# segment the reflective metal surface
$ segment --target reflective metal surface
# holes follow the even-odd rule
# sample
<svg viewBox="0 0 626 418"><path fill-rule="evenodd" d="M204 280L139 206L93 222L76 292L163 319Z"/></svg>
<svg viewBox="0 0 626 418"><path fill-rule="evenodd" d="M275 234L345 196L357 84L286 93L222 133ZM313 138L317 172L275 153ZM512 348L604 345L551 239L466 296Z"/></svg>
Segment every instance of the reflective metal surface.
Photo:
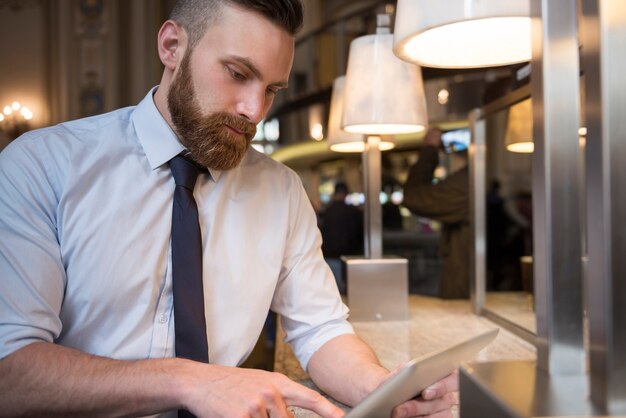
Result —
<svg viewBox="0 0 626 418"><path fill-rule="evenodd" d="M485 147L486 139L486 130L484 116L481 111L477 109L469 114L472 142L469 148L470 194L470 215L473 240L473 245L470 268L471 272L470 294L472 309L476 314L480 314L485 302L486 280L486 211L485 207L486 163L486 151Z"/></svg>
<svg viewBox="0 0 626 418"><path fill-rule="evenodd" d="M348 305L350 309L350 321L377 321L404 320L408 319L408 260L400 258L370 259L347 257L342 257L346 269Z"/></svg>
<svg viewBox="0 0 626 418"><path fill-rule="evenodd" d="M488 303L495 296L502 296L505 292L487 292L487 277L495 273L489 271L487 260L487 247L496 243L489 243L487 237L487 215L486 200L487 192L486 187L488 179L500 172L495 165L507 163L500 161L502 155L495 148L504 148L503 138L506 127L506 114L511 107L529 98L530 94L530 86L526 85L485 106L470 113L470 126L472 134L472 143L469 150L470 154L469 164L470 172L470 193L471 225L474 238L473 243L471 262L472 281L471 286L471 301L474 312L483 315L535 345L535 320L532 310L529 314L532 326L528 326L525 321L507 316L504 310L509 310L510 306L504 307L500 304ZM527 311L528 300L532 300L532 294L527 294L522 305L515 308L518 312Z"/></svg>
<svg viewBox="0 0 626 418"><path fill-rule="evenodd" d="M589 321L589 341L591 396L594 401L613 414L626 414L626 230L623 224L626 217L626 120L623 113L626 108L626 81L622 72L626 65L626 3L622 0L586 0L582 2L583 18L581 24L586 91L586 119L587 129L586 152L587 176L588 272L585 286Z"/></svg>
<svg viewBox="0 0 626 418"><path fill-rule="evenodd" d="M490 418L568 416L592 416L598 412L588 399L588 386L585 377L580 375L551 376L539 368L535 362L527 361L503 361L484 363L470 363L460 368L460 410L462 418Z"/></svg>
<svg viewBox="0 0 626 418"><path fill-rule="evenodd" d="M533 210L535 305L537 317L538 367L556 376L564 374L582 374L584 370L584 355L582 333L582 250L579 203L579 147L578 134L580 109L579 104L579 66L576 0L533 0L531 4L533 53L531 83L533 102L533 133L535 148L533 159Z"/></svg>
<svg viewBox="0 0 626 418"><path fill-rule="evenodd" d="M368 136L362 156L363 167L365 203L364 208L364 250L365 258L372 259L378 259L382 258L382 207L380 202L381 180L381 152L378 145L380 141L380 137L374 136Z"/></svg>

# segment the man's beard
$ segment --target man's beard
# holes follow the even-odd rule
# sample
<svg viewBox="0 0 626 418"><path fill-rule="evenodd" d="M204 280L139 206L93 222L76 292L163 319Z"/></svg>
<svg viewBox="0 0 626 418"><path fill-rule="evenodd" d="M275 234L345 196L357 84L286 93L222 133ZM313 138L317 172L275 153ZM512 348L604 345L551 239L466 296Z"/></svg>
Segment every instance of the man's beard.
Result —
<svg viewBox="0 0 626 418"><path fill-rule="evenodd" d="M188 51L183 59L179 72L171 84L167 98L169 111L178 136L182 144L189 150L191 158L197 163L205 167L218 170L228 170L239 164L246 152L256 131L256 126L244 118L236 116L226 112L215 112L207 115L203 115L193 88L193 82L189 67L191 51ZM244 133L244 136L233 133L226 125Z"/></svg>

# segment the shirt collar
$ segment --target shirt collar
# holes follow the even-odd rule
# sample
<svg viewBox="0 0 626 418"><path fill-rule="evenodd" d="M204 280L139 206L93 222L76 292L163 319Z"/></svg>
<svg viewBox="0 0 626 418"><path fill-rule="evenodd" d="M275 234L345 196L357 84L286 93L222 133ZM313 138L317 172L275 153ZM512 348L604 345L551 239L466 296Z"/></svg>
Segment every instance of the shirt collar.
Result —
<svg viewBox="0 0 626 418"><path fill-rule="evenodd" d="M132 121L139 140L149 161L150 165L153 170L159 167L184 150L183 146L178 140L175 134L164 118L158 110L154 102L153 95L158 86L151 89L145 97L136 107L132 116Z"/></svg>
<svg viewBox="0 0 626 418"><path fill-rule="evenodd" d="M158 86L152 88L140 103L136 107L132 116L132 121L139 140L149 161L150 165L153 170L161 166L185 150L184 146L181 144L176 135L159 111L154 102L153 96ZM222 172L218 170L209 169L210 177L217 182Z"/></svg>

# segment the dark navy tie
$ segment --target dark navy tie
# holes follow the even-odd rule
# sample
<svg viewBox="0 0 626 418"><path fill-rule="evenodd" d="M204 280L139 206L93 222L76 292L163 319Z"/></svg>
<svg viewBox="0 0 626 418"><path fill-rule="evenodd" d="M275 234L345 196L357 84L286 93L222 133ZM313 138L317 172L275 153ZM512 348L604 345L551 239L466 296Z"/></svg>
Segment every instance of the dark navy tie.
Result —
<svg viewBox="0 0 626 418"><path fill-rule="evenodd" d="M208 363L208 348L204 307L202 272L202 244L197 205L193 196L193 191L199 171L198 167L190 160L179 155L170 160L170 167L176 183L172 215L172 267L175 331L175 348L177 357Z"/></svg>

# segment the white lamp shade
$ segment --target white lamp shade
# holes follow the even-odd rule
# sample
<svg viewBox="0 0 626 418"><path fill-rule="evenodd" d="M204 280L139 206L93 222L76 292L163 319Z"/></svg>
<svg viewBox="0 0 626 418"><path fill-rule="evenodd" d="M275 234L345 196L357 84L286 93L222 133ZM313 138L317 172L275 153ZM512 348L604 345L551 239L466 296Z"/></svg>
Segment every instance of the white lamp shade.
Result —
<svg viewBox="0 0 626 418"><path fill-rule="evenodd" d="M404 62L396 57L392 52L393 34L386 33L360 37L351 41L345 83L344 108L342 126L347 132L371 135L389 135L419 132L425 129L428 122L421 70L418 66Z"/></svg>
<svg viewBox="0 0 626 418"><path fill-rule="evenodd" d="M345 80L345 76L340 76L334 80L329 114L328 127L328 135L327 140L329 147L332 151L343 152L363 152L365 149L365 143L366 137L362 134L351 134L340 128L344 104ZM395 144L388 139L379 143L379 150L384 151L393 148Z"/></svg>
<svg viewBox="0 0 626 418"><path fill-rule="evenodd" d="M499 66L531 61L531 33L530 0L398 0L396 14L393 52L401 59L424 66L442 68L477 68Z"/></svg>
<svg viewBox="0 0 626 418"><path fill-rule="evenodd" d="M522 153L532 153L534 150L534 144L532 134L533 125L532 114L532 103L530 97L521 102L515 104L509 109L506 133L505 138L506 149L511 152Z"/></svg>

